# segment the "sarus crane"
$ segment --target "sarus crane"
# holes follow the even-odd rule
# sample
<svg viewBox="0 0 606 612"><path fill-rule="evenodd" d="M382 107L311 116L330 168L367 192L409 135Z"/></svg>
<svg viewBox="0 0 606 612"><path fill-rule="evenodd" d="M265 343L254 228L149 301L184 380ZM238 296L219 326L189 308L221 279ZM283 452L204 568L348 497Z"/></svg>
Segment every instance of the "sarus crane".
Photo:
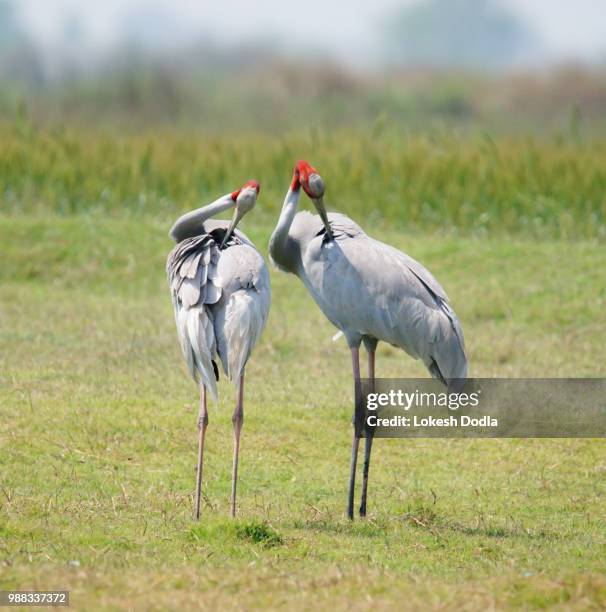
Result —
<svg viewBox="0 0 606 612"><path fill-rule="evenodd" d="M240 437L243 422L244 372L247 361L265 326L271 301L269 274L264 260L251 241L236 228L242 217L254 207L260 188L258 181L250 180L240 189L225 195L210 204L181 216L171 228L169 235L177 244L168 256L167 273L181 348L190 373L200 388L200 405L198 422L199 438L195 507L194 516L199 519L205 433L208 424L207 391L217 401L218 357L226 375L237 387L236 407L233 413L234 442L230 514L234 518L236 511L236 491ZM231 222L210 219L232 208L234 212Z"/></svg>
<svg viewBox="0 0 606 612"><path fill-rule="evenodd" d="M400 348L416 359L421 359L433 377L439 379L452 392L459 390L467 376L467 365L462 328L444 290L428 270L403 252L370 237L353 221L345 215L326 212L323 200L326 185L317 171L305 161L298 161L279 218L269 242L270 258L276 267L299 277L323 313L344 335L350 349L353 371L355 406L360 407L362 403L359 358L359 346L363 342L368 354L368 377L373 388L375 375L375 352L378 341L383 341ZM353 520L355 476L361 428L354 426L351 456L347 514ZM368 476L373 438L372 429L366 429L360 516L366 516ZM302 187L315 205L318 215L303 211L296 213Z"/></svg>

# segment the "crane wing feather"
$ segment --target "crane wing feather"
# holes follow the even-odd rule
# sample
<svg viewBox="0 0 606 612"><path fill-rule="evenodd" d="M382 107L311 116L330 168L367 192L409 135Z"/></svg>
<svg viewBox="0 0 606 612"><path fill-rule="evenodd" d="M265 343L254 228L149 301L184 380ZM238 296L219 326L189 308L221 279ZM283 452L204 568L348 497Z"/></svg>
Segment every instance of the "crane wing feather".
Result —
<svg viewBox="0 0 606 612"><path fill-rule="evenodd" d="M446 380L466 371L463 334L459 321L449 304L447 294L430 272L416 260L392 247L369 237L361 231L356 233L358 226L339 215L328 214L335 240L326 243L321 227L307 243L302 256L299 275L328 319L343 332L352 346L366 336L386 341L403 349L415 358L421 358L430 369L434 363Z"/></svg>
<svg viewBox="0 0 606 612"><path fill-rule="evenodd" d="M217 332L217 350L225 371L229 378L235 382L242 373L248 359L265 326L270 306L270 290L269 273L261 255L252 247L246 244L242 244L223 252L216 269L216 278L212 280L222 287L222 308L217 309L217 319L215 328Z"/></svg>
<svg viewBox="0 0 606 612"><path fill-rule="evenodd" d="M213 222L212 227L204 227L207 233L185 239L176 245L169 255L166 268L181 348L188 368L195 381L205 384L216 401L217 391L213 361L218 355L228 376L234 381L238 379L265 325L270 303L269 275L263 259L243 233L237 231L231 236L225 248L218 249L227 226L226 222Z"/></svg>
<svg viewBox="0 0 606 612"><path fill-rule="evenodd" d="M198 236L187 238L176 245L169 255L167 261L167 274L170 288L181 349L190 373L196 382L202 382L210 392L211 396L216 400L217 396L216 380L213 365L213 359L216 354L216 341L213 326L213 312L206 306L207 282L212 251L218 248L211 236L203 234Z"/></svg>

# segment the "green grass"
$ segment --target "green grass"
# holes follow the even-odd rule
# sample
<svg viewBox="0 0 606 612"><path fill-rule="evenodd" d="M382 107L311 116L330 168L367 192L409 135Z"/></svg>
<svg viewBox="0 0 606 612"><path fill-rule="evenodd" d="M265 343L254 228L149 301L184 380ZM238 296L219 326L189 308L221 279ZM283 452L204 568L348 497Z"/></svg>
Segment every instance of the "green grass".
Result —
<svg viewBox="0 0 606 612"><path fill-rule="evenodd" d="M351 523L344 518L352 413L349 359L344 341L330 342L334 332L296 278L272 272L273 302L267 329L248 367L237 521L228 520L234 390L222 379L219 406L210 405L201 523L192 522L197 410L196 388L186 374L178 348L164 270L171 214L105 211L63 216L33 211L24 190L18 200L29 213L0 215L0 588L70 588L75 609L274 608L391 609L395 607L477 609L494 607L603 609L606 605L605 446L604 440L377 440L373 456L368 519ZM520 235L485 235L370 230L424 262L445 286L463 323L473 376L605 376L606 254L597 241L536 241ZM426 376L421 366L396 349L380 346L377 362L379 376ZM247 216L242 227L264 251L271 228L264 213ZM29 184L31 194L57 189L46 208L57 211L60 165ZM74 157L74 180L88 198L103 181L118 191L127 188L77 170L80 161ZM194 170L188 166L174 182L185 186ZM230 185L238 173L214 180Z"/></svg>
<svg viewBox="0 0 606 612"><path fill-rule="evenodd" d="M420 136L380 121L365 130L296 132L279 138L246 132L234 137L156 131L137 135L112 135L59 128L40 130L26 120L14 125L0 124L0 195L4 210L13 214L88 213L140 216L147 213L167 219L234 189L253 176L261 180L262 190L256 218L267 226L276 218L289 182L295 160L306 157L322 173L327 185L326 203L374 226L439 231L474 233L480 236L511 233L528 237L597 240L604 242L606 235L606 140L561 138L502 138L495 140L485 134L462 138L455 132L438 131Z"/></svg>

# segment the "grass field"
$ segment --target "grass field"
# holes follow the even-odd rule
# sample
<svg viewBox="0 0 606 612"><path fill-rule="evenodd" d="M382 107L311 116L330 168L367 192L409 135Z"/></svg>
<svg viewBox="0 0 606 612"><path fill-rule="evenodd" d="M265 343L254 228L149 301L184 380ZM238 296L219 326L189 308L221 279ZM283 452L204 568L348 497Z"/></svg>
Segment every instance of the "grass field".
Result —
<svg viewBox="0 0 606 612"><path fill-rule="evenodd" d="M413 228L457 232L522 234L535 238L606 240L606 139L561 137L504 137L496 139L482 132L466 138L452 131L429 130L423 135L414 135L378 120L371 128L339 131L303 130L278 138L258 133L243 133L235 137L214 137L194 132L183 133L160 130L133 135L55 128L42 131L26 120L14 125L0 125L0 187L5 211L13 213L73 215L79 213L153 215L170 221L179 211L192 209L254 176L262 183L262 202L255 214L258 224L274 224L296 160L304 157L319 169L327 182L327 202L361 221L409 231Z"/></svg>
<svg viewBox="0 0 606 612"><path fill-rule="evenodd" d="M68 169L69 154L44 167L45 152L17 140L1 143L5 212L0 219L0 588L71 589L72 606L78 609L254 608L258 607L376 609L399 607L473 609L497 607L603 609L606 605L606 443L602 440L377 440L373 456L368 519L351 524L344 517L351 429L352 393L347 350L296 279L272 271L273 302L267 329L249 364L239 486L239 518L228 520L233 389L222 379L219 405L210 407L202 522L191 520L196 448L197 393L182 364L164 272L168 229L179 209L194 205L195 191L221 194L246 179L217 161L213 180L189 183L194 169L156 160L142 186L138 179L146 142L110 143L104 166L102 144L74 136L73 176ZM346 168L333 161L330 173L343 188L347 211L335 188L329 202L363 221L371 232L426 263L445 287L463 323L473 376L605 376L606 255L600 233L604 215L604 144L556 146L536 143L537 164L555 184L548 189L532 174L509 175L503 167L498 188L489 181L466 205L478 213L491 185L498 201L536 202L535 193L549 192L554 211L566 220L567 241L547 211L543 240L515 222L527 213L513 206L510 220L505 209L486 198L486 211L497 216L494 229L456 222L456 208L474 188L472 166L481 158L477 144L464 144L460 177L443 167L442 184L432 163L411 165L416 203L432 191L436 217L420 217L406 230L406 207L379 200L380 218L374 218L343 179ZM280 183L264 186L258 209L244 220L243 228L265 253L272 221L289 178L287 169ZM426 376L422 367L399 351L381 345L378 354L378 376ZM376 173L360 162L358 185L381 192L380 163ZM528 144L505 143L514 168L523 166ZM266 147L255 160L252 147L238 159L238 171L272 157ZM119 179L120 161L133 158L133 174ZM291 150L285 145L270 173L278 174ZM59 141L29 134L18 138L47 139L51 150ZM320 146L318 168L331 153ZM575 172L584 192L575 199ZM584 218L584 210L596 215L597 225ZM122 159L112 147L125 146Z"/></svg>

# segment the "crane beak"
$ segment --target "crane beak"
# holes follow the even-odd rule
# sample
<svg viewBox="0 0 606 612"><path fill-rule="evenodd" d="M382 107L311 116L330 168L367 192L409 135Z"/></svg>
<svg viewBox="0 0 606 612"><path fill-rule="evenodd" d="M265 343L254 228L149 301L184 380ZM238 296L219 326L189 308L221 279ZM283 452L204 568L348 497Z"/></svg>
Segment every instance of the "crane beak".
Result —
<svg viewBox="0 0 606 612"><path fill-rule="evenodd" d="M222 249L230 237L239 222L244 215L237 207L234 212L233 216L228 229L226 232L219 248Z"/></svg>
<svg viewBox="0 0 606 612"><path fill-rule="evenodd" d="M332 230L330 226L326 210L323 201L323 197L321 196L313 199L315 206L322 221L325 227L327 236L328 236L329 240L333 240Z"/></svg>

